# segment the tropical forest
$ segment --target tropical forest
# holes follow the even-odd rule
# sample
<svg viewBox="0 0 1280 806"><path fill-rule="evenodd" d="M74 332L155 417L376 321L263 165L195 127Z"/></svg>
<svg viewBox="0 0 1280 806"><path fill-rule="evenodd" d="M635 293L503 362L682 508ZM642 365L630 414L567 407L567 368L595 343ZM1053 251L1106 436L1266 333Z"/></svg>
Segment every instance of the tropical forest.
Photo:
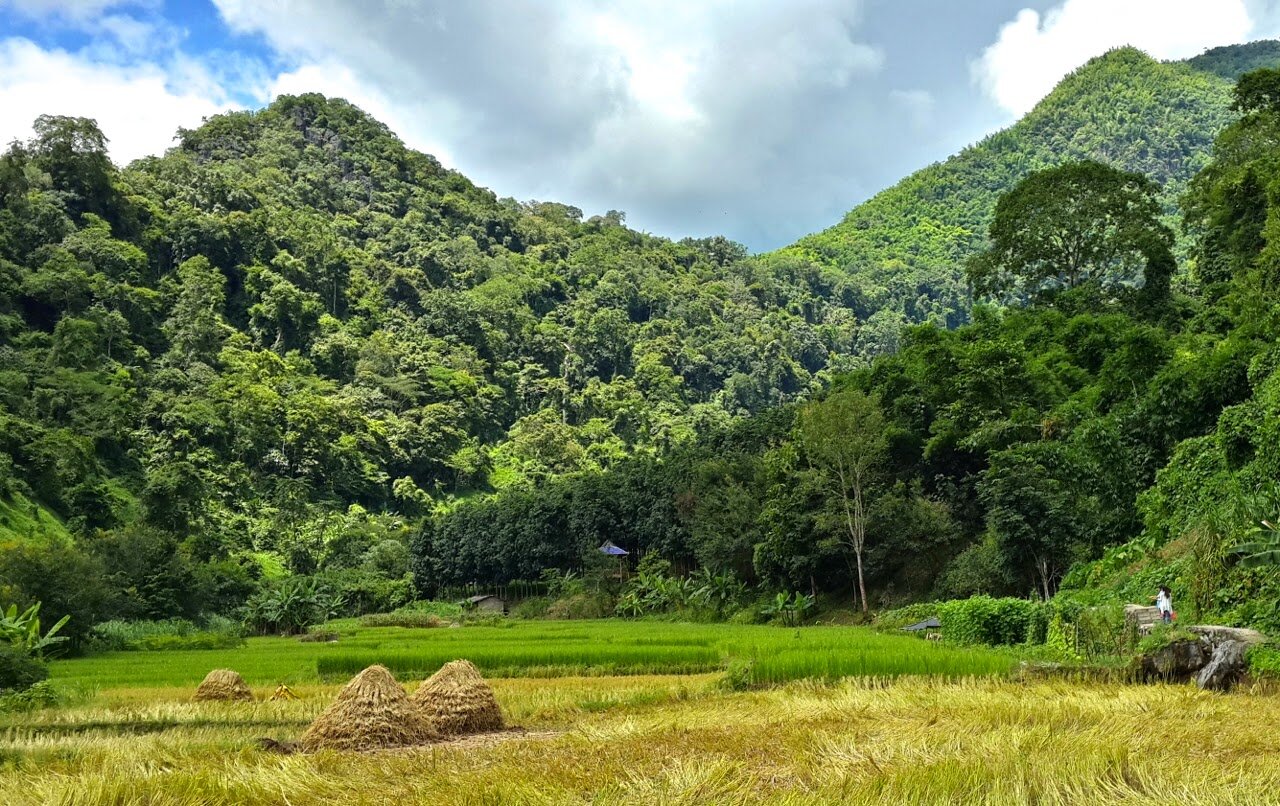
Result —
<svg viewBox="0 0 1280 806"><path fill-rule="evenodd" d="M1111 50L1074 69L1022 119L870 197L828 228L760 253L724 236L669 238L630 227L624 212L505 197L406 144L386 125L344 99L302 92L179 130L165 153L119 164L94 118L44 114L0 155L0 608L0 798L7 802L869 803L1266 802L1280 782L1280 742L1255 726L1280 715L1280 489L1280 223L1280 42L1265 40L1163 62L1131 46Z"/></svg>

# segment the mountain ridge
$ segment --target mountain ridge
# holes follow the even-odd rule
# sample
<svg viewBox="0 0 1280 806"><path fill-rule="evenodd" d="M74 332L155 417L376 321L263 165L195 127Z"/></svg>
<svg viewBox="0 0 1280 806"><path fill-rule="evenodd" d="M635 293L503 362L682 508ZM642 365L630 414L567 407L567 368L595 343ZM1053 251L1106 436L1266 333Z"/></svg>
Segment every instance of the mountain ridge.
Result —
<svg viewBox="0 0 1280 806"><path fill-rule="evenodd" d="M1223 75L1280 61L1280 42L1268 41L1214 49L1191 60L1163 63L1132 47L1117 48L1092 59L1068 75L1022 119L942 160L920 169L851 209L840 222L763 256L766 260L805 259L847 273L869 301L868 313L900 325L927 320L953 327L967 320L969 297L962 269L964 259L981 248L995 199L1028 172L1075 159L1094 159L1149 176L1163 186L1162 201L1171 217L1189 178L1206 163L1215 134L1235 117L1229 110L1231 82Z"/></svg>

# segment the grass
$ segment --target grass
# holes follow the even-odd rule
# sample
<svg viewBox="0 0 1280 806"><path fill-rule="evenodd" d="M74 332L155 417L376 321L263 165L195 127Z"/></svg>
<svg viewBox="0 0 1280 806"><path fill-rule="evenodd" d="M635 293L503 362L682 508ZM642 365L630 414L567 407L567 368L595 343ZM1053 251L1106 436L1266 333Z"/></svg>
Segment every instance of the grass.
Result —
<svg viewBox="0 0 1280 806"><path fill-rule="evenodd" d="M900 635L881 635L861 627L811 627L792 629L751 625L695 624L638 621L508 622L505 626L416 629L389 627L366 628L349 619L327 625L339 633L338 643L304 643L292 638L250 638L243 647L204 651L173 650L162 653L112 653L56 662L51 669L51 678L82 687L134 687L195 686L212 667L237 669L252 686L340 681L377 662L386 665L401 679L425 678L449 660L467 657L489 677L550 677L570 675L691 674L723 670L733 660L750 661L753 684L772 684L811 677L831 679L847 675L890 677L905 674L957 677L1007 673L1019 660L1014 652L948 646Z"/></svg>
<svg viewBox="0 0 1280 806"><path fill-rule="evenodd" d="M0 714L0 803L322 804L331 803L581 804L1076 803L1266 803L1280 790L1280 734L1258 727L1280 723L1280 697L1259 688L1222 697L1182 686L1050 681L1018 682L1007 673L1019 658L1014 652L958 648L851 627L780 628L647 622L521 622L511 626L419 629L363 628L352 621L329 624L342 638L335 646L261 637L229 650L116 653L53 663L53 683L80 696L59 708ZM410 690L438 658L477 658L502 675L492 682L508 720L532 732L498 742L360 754L272 755L256 749L256 738L295 739L334 696L344 667L378 661L401 665ZM196 683L215 665L236 668L263 697L282 679L303 697L300 701L229 704L190 702ZM721 668L750 669L751 682L774 686L735 693L723 691ZM632 663L630 670L705 664L711 673L603 675Z"/></svg>
<svg viewBox="0 0 1280 806"><path fill-rule="evenodd" d="M0 544L28 544L38 546L69 546L75 541L62 522L48 510L17 493L7 497L0 496Z"/></svg>
<svg viewBox="0 0 1280 806"><path fill-rule="evenodd" d="M1247 804L1273 802L1280 787L1280 734L1260 727L1280 723L1280 698L1260 691L1217 696L1186 687L1013 682L1007 679L857 678L830 685L807 682L742 693L717 693L714 675L495 680L495 691L510 720L535 732L492 745L443 745L414 750L359 754L330 753L282 757L254 749L255 737L295 738L336 691L336 686L301 685L299 703L191 704L186 689L106 689L90 702L55 710L0 717L0 802L8 804L61 803L304 804L343 803L560 804L878 804L989 803Z"/></svg>

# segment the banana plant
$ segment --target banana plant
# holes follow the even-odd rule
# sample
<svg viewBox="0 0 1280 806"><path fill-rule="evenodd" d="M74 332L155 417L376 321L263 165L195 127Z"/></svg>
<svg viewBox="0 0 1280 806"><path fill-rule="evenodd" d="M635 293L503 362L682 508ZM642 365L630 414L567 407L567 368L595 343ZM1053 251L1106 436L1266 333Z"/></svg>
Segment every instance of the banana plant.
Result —
<svg viewBox="0 0 1280 806"><path fill-rule="evenodd" d="M28 654L41 656L46 649L66 641L66 637L56 635L70 619L69 615L63 617L46 632L42 634L39 613L41 603L37 602L19 614L16 604L11 604L0 618L0 639L22 649Z"/></svg>

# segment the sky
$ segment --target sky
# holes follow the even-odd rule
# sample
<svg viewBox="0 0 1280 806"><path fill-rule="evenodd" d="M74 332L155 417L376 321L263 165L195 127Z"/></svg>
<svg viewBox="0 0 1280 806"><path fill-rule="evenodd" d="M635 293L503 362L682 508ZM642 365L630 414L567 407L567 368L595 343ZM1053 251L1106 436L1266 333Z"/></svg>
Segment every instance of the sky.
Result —
<svg viewBox="0 0 1280 806"><path fill-rule="evenodd" d="M1280 0L586 0L0 0L0 140L26 139L37 114L79 115L98 120L118 164L170 148L175 133L224 110L263 107L281 93L319 92L348 99L391 127L402 139L504 197L564 202L592 215L619 209L634 228L676 238L723 234L757 251L774 248L835 223L853 206L908 174L1016 121L1070 71L1109 48L1132 44L1161 59L1187 58L1209 47L1280 36Z"/></svg>

